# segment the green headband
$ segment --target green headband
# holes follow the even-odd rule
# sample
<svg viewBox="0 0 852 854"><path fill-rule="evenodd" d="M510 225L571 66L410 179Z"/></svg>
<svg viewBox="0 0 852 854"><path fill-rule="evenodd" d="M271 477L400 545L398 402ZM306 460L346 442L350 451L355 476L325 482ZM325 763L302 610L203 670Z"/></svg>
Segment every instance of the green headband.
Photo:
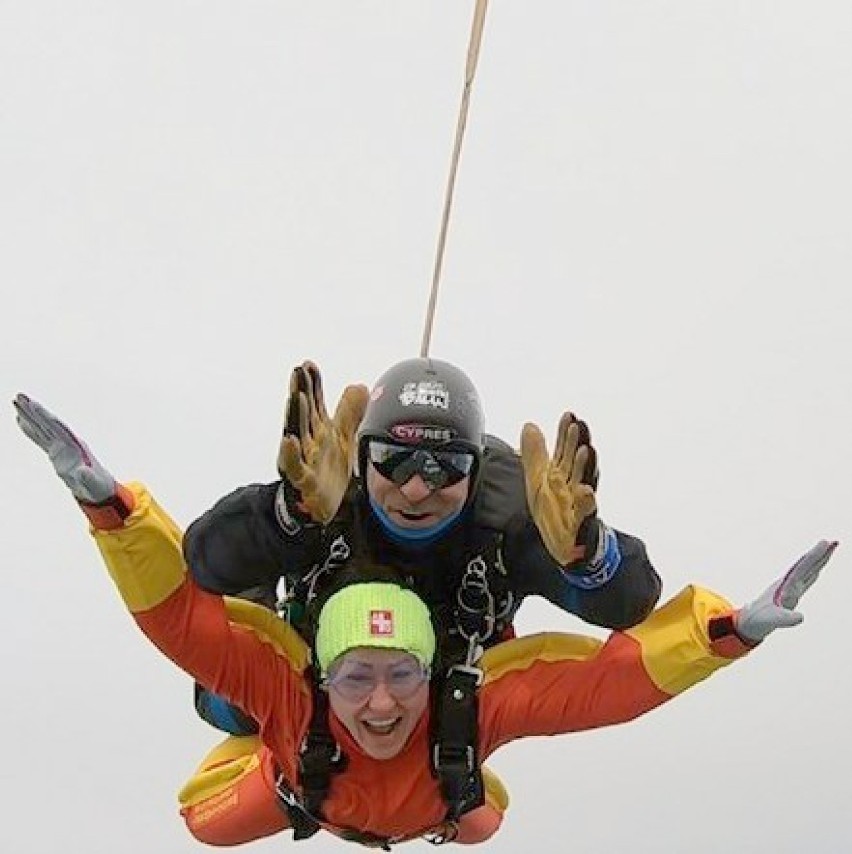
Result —
<svg viewBox="0 0 852 854"><path fill-rule="evenodd" d="M323 606L319 614L315 645L318 665L322 676L326 676L331 663L347 651L359 647L398 649L408 652L428 668L435 654L436 642L434 631L427 606L414 592L392 583L378 582L366 582L348 585L332 595Z"/></svg>

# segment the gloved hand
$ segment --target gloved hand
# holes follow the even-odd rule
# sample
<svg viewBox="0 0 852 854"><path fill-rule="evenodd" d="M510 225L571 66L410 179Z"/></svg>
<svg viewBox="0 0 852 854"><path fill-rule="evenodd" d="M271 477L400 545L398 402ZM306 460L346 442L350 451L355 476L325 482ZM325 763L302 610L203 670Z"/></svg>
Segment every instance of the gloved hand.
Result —
<svg viewBox="0 0 852 854"><path fill-rule="evenodd" d="M549 457L544 437L537 425L528 422L523 426L521 437L521 454L528 505L533 519L550 554L560 565L565 566L583 557L585 549L577 543L583 521L594 517L596 510L595 489L598 477L596 453L590 443L590 436L587 425L567 411L560 419L553 458Z"/></svg>
<svg viewBox="0 0 852 854"><path fill-rule="evenodd" d="M23 394L18 394L13 401L17 421L21 429L32 441L46 452L57 473L78 501L93 504L102 504L115 496L117 491L115 479L94 456L86 445L74 435L64 423L40 404Z"/></svg>
<svg viewBox="0 0 852 854"><path fill-rule="evenodd" d="M738 635L746 642L755 644L760 642L774 630L799 625L805 617L795 609L804 593L814 584L838 545L837 541L822 540L801 557L786 574L771 585L754 601L742 607L734 616L734 627Z"/></svg>
<svg viewBox="0 0 852 854"><path fill-rule="evenodd" d="M365 385L351 385L346 387L337 406L333 419L329 418L325 405L319 369L314 363L307 361L294 369L291 375L289 396L286 408L284 433L279 447L278 468L281 476L287 479L299 494L300 506L313 521L324 524L334 518L343 499L353 471L356 432L367 406L369 391Z"/></svg>

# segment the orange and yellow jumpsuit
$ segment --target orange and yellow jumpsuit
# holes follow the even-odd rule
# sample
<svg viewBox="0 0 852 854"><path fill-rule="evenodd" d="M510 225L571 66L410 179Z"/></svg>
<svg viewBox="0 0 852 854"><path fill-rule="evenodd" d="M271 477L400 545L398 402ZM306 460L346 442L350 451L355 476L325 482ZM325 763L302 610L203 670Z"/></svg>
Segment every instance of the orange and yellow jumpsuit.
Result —
<svg viewBox="0 0 852 854"><path fill-rule="evenodd" d="M305 676L309 650L296 632L271 612L247 601L219 597L199 589L185 569L179 529L140 484L131 484L136 507L120 528L92 531L111 575L138 625L159 649L199 682L244 710L260 723L259 737L231 737L211 753L181 793L182 814L194 836L209 844L232 845L275 833L289 825L274 790L276 764L292 787L296 787L298 751L310 721L312 693ZM710 641L710 622L731 615L730 603L710 592L692 585L631 630L612 633L606 642L579 635L547 633L510 640L487 651L480 663L485 677L479 693L479 751L483 760L507 742L528 736L561 734L629 721L667 701L748 651L731 633ZM331 713L330 730L349 759L345 771L335 775L323 807L324 827L333 832L347 829L393 840L409 839L444 829L446 807L431 769L428 713L420 722L403 751L390 760L376 760L362 753L348 732ZM462 818L457 842L478 842L494 833L501 820L507 798L498 781L486 773L487 803Z"/></svg>

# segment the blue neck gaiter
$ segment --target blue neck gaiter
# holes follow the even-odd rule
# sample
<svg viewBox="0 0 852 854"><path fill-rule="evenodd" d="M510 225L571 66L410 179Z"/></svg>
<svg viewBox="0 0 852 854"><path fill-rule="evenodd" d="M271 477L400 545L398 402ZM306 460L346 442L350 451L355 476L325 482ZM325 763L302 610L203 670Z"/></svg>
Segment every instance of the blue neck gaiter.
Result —
<svg viewBox="0 0 852 854"><path fill-rule="evenodd" d="M430 545L452 526L462 514L464 507L435 525L427 528L406 528L396 524L378 504L373 497L369 495L369 502L372 510L388 537L398 545L411 548L417 549Z"/></svg>

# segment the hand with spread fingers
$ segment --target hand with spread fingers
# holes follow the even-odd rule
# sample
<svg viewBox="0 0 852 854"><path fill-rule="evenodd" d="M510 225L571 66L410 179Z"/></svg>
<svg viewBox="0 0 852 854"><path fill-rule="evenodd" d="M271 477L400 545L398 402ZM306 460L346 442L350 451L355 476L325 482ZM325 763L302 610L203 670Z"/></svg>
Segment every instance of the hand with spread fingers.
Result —
<svg viewBox="0 0 852 854"><path fill-rule="evenodd" d="M365 385L350 385L345 388L332 419L327 414L319 369L313 362L307 361L292 371L285 417L285 425L278 456L278 471L299 494L299 507L315 522L326 524L336 515L347 489L352 474L354 459L355 435L367 404L369 393Z"/></svg>
<svg viewBox="0 0 852 854"><path fill-rule="evenodd" d="M596 511L595 489L598 477L596 453L590 442L588 426L569 412L565 412L560 420L553 458L549 457L544 436L537 425L528 422L524 425L521 437L521 454L528 504L533 519L549 552L563 567L583 558L585 549L577 541L584 520L594 518Z"/></svg>

